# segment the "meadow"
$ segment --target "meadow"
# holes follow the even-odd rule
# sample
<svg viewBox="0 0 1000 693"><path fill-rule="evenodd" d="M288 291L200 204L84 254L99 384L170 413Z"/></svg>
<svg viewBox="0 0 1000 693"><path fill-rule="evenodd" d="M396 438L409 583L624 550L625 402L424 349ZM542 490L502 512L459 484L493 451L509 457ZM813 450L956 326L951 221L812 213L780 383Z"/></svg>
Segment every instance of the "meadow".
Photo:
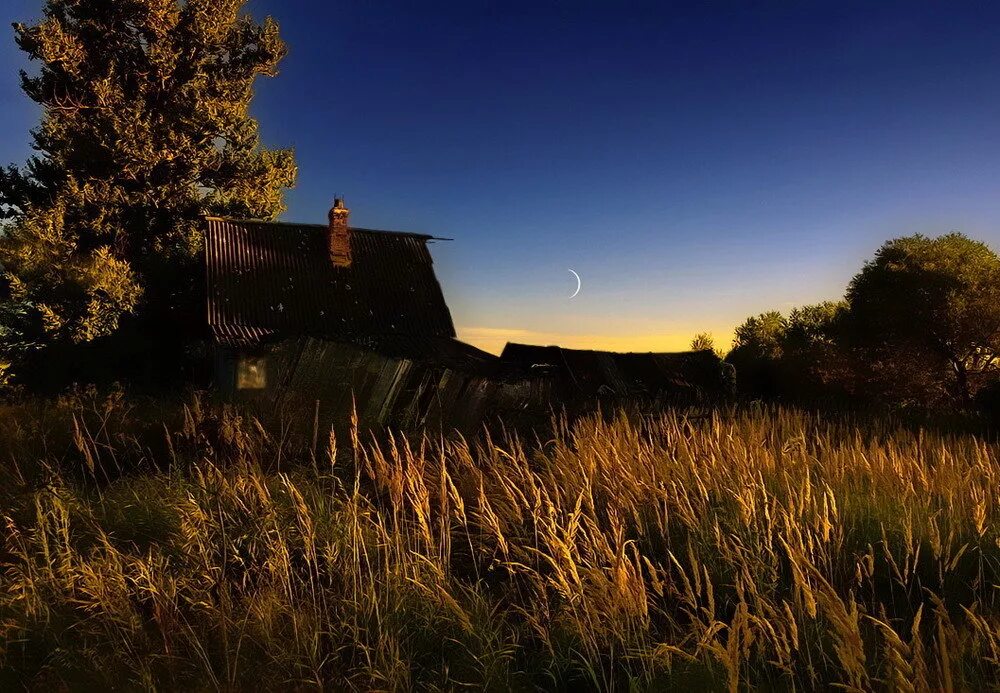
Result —
<svg viewBox="0 0 1000 693"><path fill-rule="evenodd" d="M984 438L778 408L746 406L709 412L627 411L552 422L544 434L486 433L478 437L319 435L307 417L273 413L266 418L192 397L184 405L153 407L93 395L0 408L3 546L0 556L0 688L105 689L609 690L874 689L911 691L996 689L1000 671L1000 447Z"/></svg>

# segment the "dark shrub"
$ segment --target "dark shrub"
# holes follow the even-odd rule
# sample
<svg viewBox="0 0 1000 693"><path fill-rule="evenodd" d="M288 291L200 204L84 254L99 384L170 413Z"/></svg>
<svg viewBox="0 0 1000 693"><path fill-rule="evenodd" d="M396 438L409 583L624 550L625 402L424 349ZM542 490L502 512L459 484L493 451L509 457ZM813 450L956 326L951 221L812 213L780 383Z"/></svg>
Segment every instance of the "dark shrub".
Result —
<svg viewBox="0 0 1000 693"><path fill-rule="evenodd" d="M1000 427L1000 380L994 380L993 382L981 388L977 395L976 400L977 408L981 413L989 422L993 426Z"/></svg>

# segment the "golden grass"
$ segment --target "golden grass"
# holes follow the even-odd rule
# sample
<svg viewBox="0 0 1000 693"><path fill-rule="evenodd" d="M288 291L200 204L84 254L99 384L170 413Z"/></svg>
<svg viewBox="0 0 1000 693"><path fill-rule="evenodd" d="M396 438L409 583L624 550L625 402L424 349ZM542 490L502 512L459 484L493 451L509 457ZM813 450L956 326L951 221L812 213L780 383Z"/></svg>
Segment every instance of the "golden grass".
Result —
<svg viewBox="0 0 1000 693"><path fill-rule="evenodd" d="M63 448L23 423L0 428L13 457L3 509L4 550L0 580L0 682L39 688L325 689L633 689L736 690L740 689L963 690L996 687L1000 668L1000 534L997 530L1000 449L980 439L833 420L787 410L746 409L693 418L678 412L556 422L551 440L387 437L379 443L331 439L325 456L283 429L195 403L167 434L160 450L126 434L111 411L73 412ZM36 460L16 459L33 448Z"/></svg>

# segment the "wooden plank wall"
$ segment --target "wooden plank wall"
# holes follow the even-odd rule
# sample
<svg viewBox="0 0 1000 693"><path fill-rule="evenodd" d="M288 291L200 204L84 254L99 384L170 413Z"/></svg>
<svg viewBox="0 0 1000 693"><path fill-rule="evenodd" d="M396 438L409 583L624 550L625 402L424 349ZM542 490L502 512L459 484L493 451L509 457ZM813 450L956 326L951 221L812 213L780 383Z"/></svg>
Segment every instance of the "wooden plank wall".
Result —
<svg viewBox="0 0 1000 693"><path fill-rule="evenodd" d="M554 386L548 378L542 377L510 381L492 379L418 361L384 355L352 345L309 338L298 338L279 343L271 350L271 358L277 377L270 379L272 396L297 398L305 402L319 401L324 421L348 421L354 405L362 423L369 428L389 426L406 430L427 427L473 431L489 421L513 415L521 416L547 416Z"/></svg>

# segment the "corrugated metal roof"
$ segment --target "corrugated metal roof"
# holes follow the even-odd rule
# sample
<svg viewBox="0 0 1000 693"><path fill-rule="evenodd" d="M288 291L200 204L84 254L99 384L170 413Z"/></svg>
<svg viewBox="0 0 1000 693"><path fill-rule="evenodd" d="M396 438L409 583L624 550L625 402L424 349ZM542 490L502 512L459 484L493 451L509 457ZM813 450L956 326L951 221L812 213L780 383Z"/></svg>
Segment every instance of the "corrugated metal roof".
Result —
<svg viewBox="0 0 1000 693"><path fill-rule="evenodd" d="M206 223L206 263L209 325L219 342L230 346L256 343L267 337L305 335L349 338L378 335L404 335L453 338L456 332L426 245L433 237L419 234L352 229L353 265L349 268L335 268L329 260L324 226L207 218Z"/></svg>
<svg viewBox="0 0 1000 693"><path fill-rule="evenodd" d="M251 344L257 344L267 340L275 334L274 330L231 324L222 324L220 325L211 325L211 332L214 339L218 344L227 347L236 347Z"/></svg>

